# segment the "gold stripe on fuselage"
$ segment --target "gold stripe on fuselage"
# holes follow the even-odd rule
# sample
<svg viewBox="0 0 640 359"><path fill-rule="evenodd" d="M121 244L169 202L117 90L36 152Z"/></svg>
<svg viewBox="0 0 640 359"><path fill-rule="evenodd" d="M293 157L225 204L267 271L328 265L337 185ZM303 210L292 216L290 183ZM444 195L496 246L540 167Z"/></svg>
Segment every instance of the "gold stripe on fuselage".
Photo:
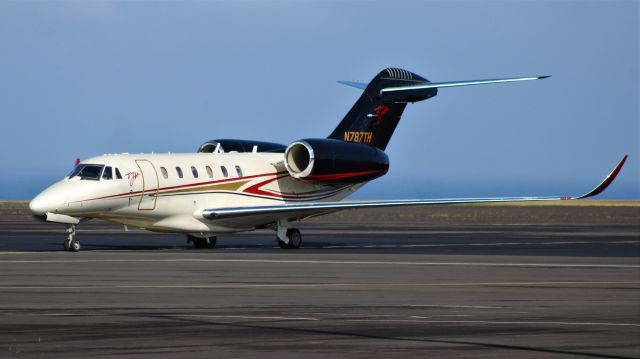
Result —
<svg viewBox="0 0 640 359"><path fill-rule="evenodd" d="M179 189L175 190L163 191L158 194L162 195L168 195L182 193L197 192L220 191L236 191L246 183L250 182L250 180L246 180L242 181L232 182L205 186L191 188L187 188Z"/></svg>

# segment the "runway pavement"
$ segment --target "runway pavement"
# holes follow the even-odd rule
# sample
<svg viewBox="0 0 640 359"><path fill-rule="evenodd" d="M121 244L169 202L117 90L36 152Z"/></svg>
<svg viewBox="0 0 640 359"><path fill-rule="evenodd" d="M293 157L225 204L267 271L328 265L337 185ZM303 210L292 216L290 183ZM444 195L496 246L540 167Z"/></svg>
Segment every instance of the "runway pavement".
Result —
<svg viewBox="0 0 640 359"><path fill-rule="evenodd" d="M468 222L458 224L405 222L357 224L318 222L302 225L305 249L283 250L276 248L272 231L220 237L218 249L194 250L181 236L130 231L102 222L87 223L78 232L84 249L79 253L62 252L63 227L26 220L0 222L0 358L82 358L93 357L210 358L214 357L255 358L426 358L507 358L640 358L640 232L639 223L504 223L497 225Z"/></svg>

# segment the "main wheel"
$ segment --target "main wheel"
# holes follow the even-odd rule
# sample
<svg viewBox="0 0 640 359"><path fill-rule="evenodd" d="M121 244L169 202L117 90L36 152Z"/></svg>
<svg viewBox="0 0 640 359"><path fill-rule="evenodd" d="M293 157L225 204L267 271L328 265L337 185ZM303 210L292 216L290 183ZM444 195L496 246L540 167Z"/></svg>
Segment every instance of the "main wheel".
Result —
<svg viewBox="0 0 640 359"><path fill-rule="evenodd" d="M299 230L295 228L291 228L287 230L287 236L289 240L288 247L296 249L300 247L302 242L302 238L301 234Z"/></svg>
<svg viewBox="0 0 640 359"><path fill-rule="evenodd" d="M193 241L195 248L196 248L200 249L205 248L205 243L203 238L194 238Z"/></svg>
<svg viewBox="0 0 640 359"><path fill-rule="evenodd" d="M214 236L210 236L212 237L203 238L203 247L201 248L208 248L210 249L215 247L216 246L217 238Z"/></svg>
<svg viewBox="0 0 640 359"><path fill-rule="evenodd" d="M189 241L193 242L195 248L201 249L208 248L214 248L216 244L217 239L215 236L203 238L191 236L188 236L189 240Z"/></svg>

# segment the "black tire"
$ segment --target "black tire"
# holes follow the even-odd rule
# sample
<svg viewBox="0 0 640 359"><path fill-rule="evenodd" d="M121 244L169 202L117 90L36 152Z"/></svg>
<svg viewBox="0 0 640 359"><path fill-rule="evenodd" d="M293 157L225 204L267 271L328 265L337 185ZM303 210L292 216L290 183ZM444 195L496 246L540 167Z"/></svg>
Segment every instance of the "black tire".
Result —
<svg viewBox="0 0 640 359"><path fill-rule="evenodd" d="M187 242L189 242L193 243L194 247L197 248L201 248L201 243L199 238L198 237L190 236L192 235L187 235Z"/></svg>
<svg viewBox="0 0 640 359"><path fill-rule="evenodd" d="M201 238L192 236L188 236L188 241L194 242L193 243L195 248L200 249L208 249L213 248L215 247L217 238L214 236L206 238Z"/></svg>
<svg viewBox="0 0 640 359"><path fill-rule="evenodd" d="M79 252L81 248L81 246L80 241L79 241L75 239L71 241L70 246L70 251L75 252Z"/></svg>
<svg viewBox="0 0 640 359"><path fill-rule="evenodd" d="M278 238L277 237L277 242L279 247L283 249L289 248L288 244Z"/></svg>
<svg viewBox="0 0 640 359"><path fill-rule="evenodd" d="M295 228L291 228L287 230L287 236L289 240L288 247L289 248L291 248L296 249L300 247L302 243L302 238L301 234L299 230Z"/></svg>
<svg viewBox="0 0 640 359"><path fill-rule="evenodd" d="M65 241L63 243L63 247L65 251L71 251L70 244L71 242L69 240L65 239Z"/></svg>
<svg viewBox="0 0 640 359"><path fill-rule="evenodd" d="M203 240L204 247L202 248L208 248L210 249L215 248L217 240L217 237L214 236L210 237L201 239Z"/></svg>

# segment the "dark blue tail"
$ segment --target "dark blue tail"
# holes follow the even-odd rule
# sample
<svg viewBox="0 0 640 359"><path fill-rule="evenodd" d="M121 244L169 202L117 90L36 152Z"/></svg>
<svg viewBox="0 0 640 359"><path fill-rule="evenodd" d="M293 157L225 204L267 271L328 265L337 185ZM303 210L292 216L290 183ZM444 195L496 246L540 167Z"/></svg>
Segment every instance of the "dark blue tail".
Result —
<svg viewBox="0 0 640 359"><path fill-rule="evenodd" d="M361 96L337 127L329 136L329 138L350 142L370 144L382 150L385 149L399 121L407 103L423 100L435 96L437 92L437 88L430 89L427 93L415 98L388 99L388 95L384 100L381 91L382 89L428 83L429 81L422 77L409 71L397 68L389 68L382 71L369 82Z"/></svg>

